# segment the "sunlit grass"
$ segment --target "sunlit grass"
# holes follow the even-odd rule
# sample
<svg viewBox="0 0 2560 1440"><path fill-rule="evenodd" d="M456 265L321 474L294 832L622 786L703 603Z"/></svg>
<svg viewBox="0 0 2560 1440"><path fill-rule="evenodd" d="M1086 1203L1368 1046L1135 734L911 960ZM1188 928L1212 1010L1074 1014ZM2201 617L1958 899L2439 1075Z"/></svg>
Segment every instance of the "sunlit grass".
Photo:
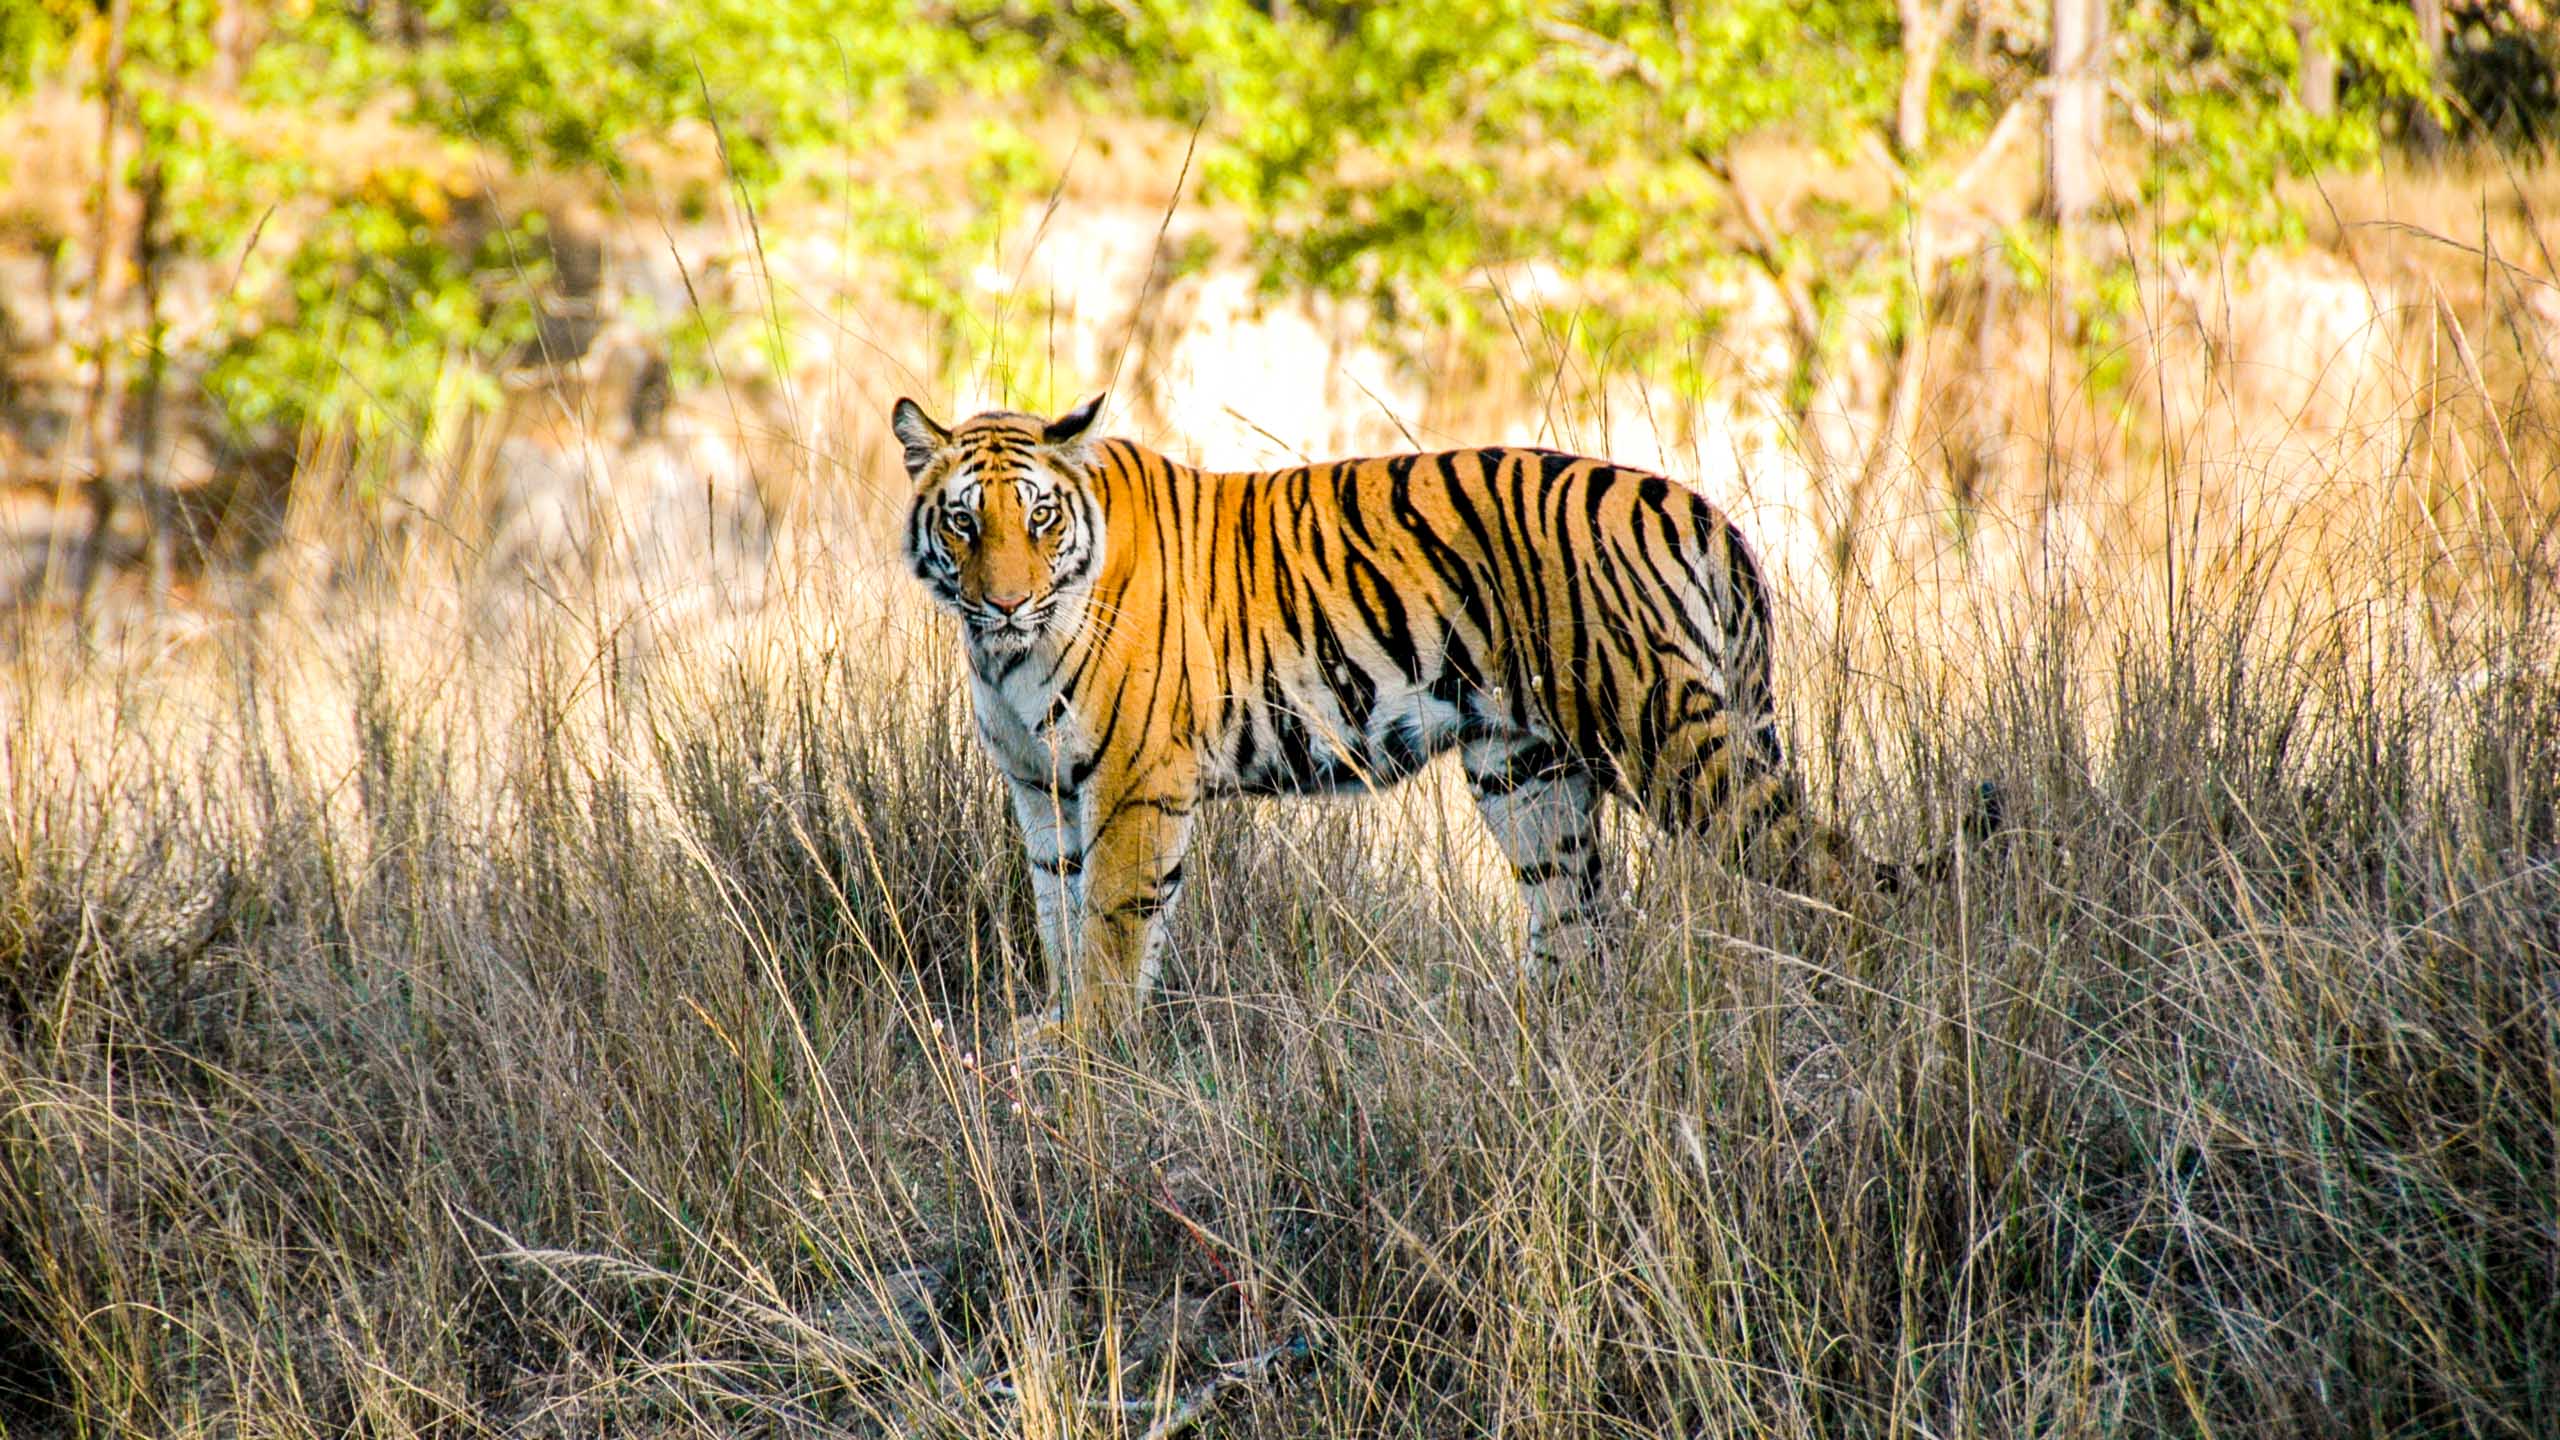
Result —
<svg viewBox="0 0 2560 1440"><path fill-rule="evenodd" d="M969 736L947 637L894 574L813 566L752 618L677 631L629 661L574 624L488 642L374 606L335 625L248 624L170 654L78 669L39 643L13 661L0 977L0 1416L35 1433L1137 1433L1181 1415L1229 1434L2548 1433L2559 1421L2553 1074L2560 1041L2560 696L2532 577L2512 575L2430 651L2378 643L2365 610L2306 610L2256 572L2012 602L1953 665L1887 605L1847 637L1804 639L1784 702L1800 733L1840 716L1829 804L1882 849L1935 835L1962 776L2004 781L2013 829L1945 891L1861 920L1743 884L1620 823L1635 934L1602 968L1524 1011L1505 986L1514 915L1438 776L1385 802L1234 807L1212 814L1168 989L1133 1049L1020 1076L993 1040L1037 992L1024 880L1001 799Z"/></svg>

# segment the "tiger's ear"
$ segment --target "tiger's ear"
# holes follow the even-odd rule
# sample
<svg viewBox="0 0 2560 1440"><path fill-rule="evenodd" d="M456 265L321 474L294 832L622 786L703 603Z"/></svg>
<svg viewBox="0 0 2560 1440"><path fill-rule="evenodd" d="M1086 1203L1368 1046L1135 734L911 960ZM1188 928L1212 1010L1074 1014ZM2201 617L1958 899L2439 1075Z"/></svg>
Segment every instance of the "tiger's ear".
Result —
<svg viewBox="0 0 2560 1440"><path fill-rule="evenodd" d="M1071 410L1046 424L1042 433L1043 443L1050 446L1067 446L1079 440L1093 424L1108 392L1094 395Z"/></svg>
<svg viewBox="0 0 2560 1440"><path fill-rule="evenodd" d="M911 480L920 480L936 454L951 442L950 432L933 420L912 399L900 398L892 408L891 425L904 450L904 462Z"/></svg>

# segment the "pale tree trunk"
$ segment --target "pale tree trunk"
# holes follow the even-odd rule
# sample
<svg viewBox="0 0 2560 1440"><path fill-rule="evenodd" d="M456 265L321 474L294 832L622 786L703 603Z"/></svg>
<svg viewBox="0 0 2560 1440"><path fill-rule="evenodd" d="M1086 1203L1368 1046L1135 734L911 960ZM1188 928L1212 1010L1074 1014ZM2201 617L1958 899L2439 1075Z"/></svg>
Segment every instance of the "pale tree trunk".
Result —
<svg viewBox="0 0 2560 1440"><path fill-rule="evenodd" d="M2431 88L2441 83L2443 58L2447 34L2447 19L2444 0L2412 0L2412 6L2426 60L2426 70ZM2447 144L2447 133L2432 111L2420 107L2415 113L2410 130L2410 140L2420 153L2430 158L2440 157Z"/></svg>
<svg viewBox="0 0 2560 1440"><path fill-rule="evenodd" d="M2049 72L2050 96L2046 174L2048 215L2066 243L2076 235L2097 203L2106 96L2105 54L2107 27L2106 0L2052 0Z"/></svg>
<svg viewBox="0 0 2560 1440"><path fill-rule="evenodd" d="M85 622L98 583L115 508L114 471L120 420L114 361L117 340L113 301L119 260L115 219L118 202L122 93L128 0L112 0L100 75L97 210L93 235L93 275L91 305L91 340L96 352L86 422L90 529L81 549L74 578L76 612Z"/></svg>
<svg viewBox="0 0 2560 1440"><path fill-rule="evenodd" d="M1913 192L1912 175L1924 159L1935 70L1944 44L1954 27L1963 0L1897 0L1902 67L1897 96L1895 145L1903 172L1897 177L1907 211L1905 260L1895 297L1899 311L1886 358L1889 378L1878 431L1862 459L1852 508L1862 511L1883 475L1894 466L1910 463L1911 443L1926 369L1929 309L1937 288L1938 238L1922 196Z"/></svg>
<svg viewBox="0 0 2560 1440"><path fill-rule="evenodd" d="M1935 7L1924 0L1896 0L1903 68L1896 101L1895 146L1905 165L1915 164L1928 143L1929 107L1936 65L1959 8L1960 0L1946 0Z"/></svg>
<svg viewBox="0 0 2560 1440"><path fill-rule="evenodd" d="M242 0L215 0L210 26L211 54L205 73L206 82L218 93L229 95L236 92L247 53L248 16Z"/></svg>
<svg viewBox="0 0 2560 1440"><path fill-rule="evenodd" d="M2291 21L2301 58L2297 98L2305 110L2315 116L2326 118L2335 114L2339 67L2337 55L2306 11L2296 10Z"/></svg>
<svg viewBox="0 0 2560 1440"><path fill-rule="evenodd" d="M163 302L165 179L159 157L151 152L147 133L142 139L137 186L142 207L134 242L134 258L143 301L143 329L146 345L137 397L136 466L131 481L145 517L151 604L156 615L165 610L174 585L175 500L160 471L163 421L162 393L166 382L166 327Z"/></svg>

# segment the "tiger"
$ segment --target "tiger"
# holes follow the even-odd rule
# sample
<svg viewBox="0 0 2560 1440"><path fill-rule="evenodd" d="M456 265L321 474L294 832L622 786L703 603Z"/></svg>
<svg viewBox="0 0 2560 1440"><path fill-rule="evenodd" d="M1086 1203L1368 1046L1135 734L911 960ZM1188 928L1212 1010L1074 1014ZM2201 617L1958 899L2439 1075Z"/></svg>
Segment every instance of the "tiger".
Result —
<svg viewBox="0 0 2560 1440"><path fill-rule="evenodd" d="M1505 447L1394 455L1255 472L1195 469L1128 439L1095 436L1100 394L1053 419L995 410L948 428L902 397L889 416L914 491L903 546L930 598L959 619L978 738L1006 782L1027 862L1051 993L1043 1034L1090 1038L1123 1033L1155 984L1199 804L1220 795L1357 793L1394 784L1454 749L1477 809L1516 878L1527 920L1522 979L1534 984L1591 959L1608 925L1598 831L1602 798L1613 795L1670 832L1709 838L1750 875L1888 894L1946 872L1954 847L1914 864L1879 861L1807 814L1802 786L1785 761L1771 686L1771 594L1750 548L1724 513L1666 476L1550 449ZM1969 835L1996 826L1987 785Z"/></svg>

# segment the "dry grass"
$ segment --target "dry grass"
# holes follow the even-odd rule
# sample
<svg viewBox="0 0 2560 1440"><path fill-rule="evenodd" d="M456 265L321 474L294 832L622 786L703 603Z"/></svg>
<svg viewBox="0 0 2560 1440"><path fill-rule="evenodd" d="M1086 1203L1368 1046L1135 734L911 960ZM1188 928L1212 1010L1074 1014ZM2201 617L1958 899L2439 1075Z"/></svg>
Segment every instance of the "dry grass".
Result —
<svg viewBox="0 0 2560 1440"><path fill-rule="evenodd" d="M2008 783L2016 829L1951 889L1866 923L1740 886L1668 846L1626 837L1640 933L1601 975L1521 1017L1500 1001L1509 910L1475 878L1481 843L1426 789L1384 804L1237 808L1214 816L1172 986L1137 1050L1022 1078L972 1059L1028 999L1026 889L1000 799L967 736L944 639L904 594L864 574L621 665L564 636L483 652L399 620L229 634L173 658L73 672L22 643L10 697L0 1007L0 1426L32 1434L1142 1433L1194 1396L1219 1434L2547 1434L2559 1427L2560 695L2529 581L2470 614L2456 664L2373 645L2362 614L2302 614L2243 584L2176 592L2138 616L2056 605L1982 641L1976 666L1814 665L1795 691L1798 716L1846 708L1902 759L1847 775L1871 836L1976 772ZM1262 1356L1266 1372L1212 1392L1219 1363Z"/></svg>
<svg viewBox="0 0 2560 1440"><path fill-rule="evenodd" d="M18 616L0 743L0 1434L1165 1434L2337 1435L2560 1434L2560 675L2551 661L2554 444L2523 380L2492 387L2474 365L2467 397L2401 416L2405 443L2233 453L2201 419L2175 444L2118 444L2092 541L2076 549L1983 543L1966 605L1883 534L1829 604L1796 616L1784 699L1827 801L1881 849L1920 843L1964 776L2004 782L2012 829L1944 891L1862 918L1738 882L1675 846L1617 827L1636 931L1604 969L1522 1010L1506 999L1513 914L1442 774L1386 801L1221 808L1207 818L1167 993L1134 1048L1018 1075L987 1049L1036 991L1026 883L1002 800L968 733L949 636L872 547L853 565L806 541L753 615L637 629L592 611L487 635L417 561L341 598L324 623L281 610L162 649L81 662L44 616ZM1977 535L2049 535L2051 512L2009 492L1972 500ZM859 494L862 474L811 445L804 480ZM2238 515L2231 499L2274 489L2300 501Z"/></svg>

